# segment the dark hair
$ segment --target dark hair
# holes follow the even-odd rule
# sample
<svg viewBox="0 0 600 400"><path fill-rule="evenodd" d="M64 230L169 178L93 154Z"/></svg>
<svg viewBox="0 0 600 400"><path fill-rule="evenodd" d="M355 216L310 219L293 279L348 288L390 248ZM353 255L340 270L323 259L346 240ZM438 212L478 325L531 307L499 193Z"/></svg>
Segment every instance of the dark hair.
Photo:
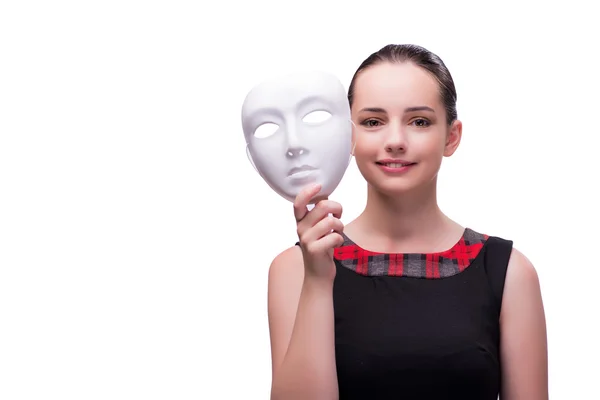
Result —
<svg viewBox="0 0 600 400"><path fill-rule="evenodd" d="M436 78L439 84L441 98L444 105L448 124L450 124L457 119L456 101L457 97L453 79L449 71L440 57L428 50L418 45L404 44L390 44L385 46L365 59L354 74L349 87L348 96L348 100L351 107L353 102L356 78L361 72L371 66L384 62L396 63L411 62L427 71Z"/></svg>

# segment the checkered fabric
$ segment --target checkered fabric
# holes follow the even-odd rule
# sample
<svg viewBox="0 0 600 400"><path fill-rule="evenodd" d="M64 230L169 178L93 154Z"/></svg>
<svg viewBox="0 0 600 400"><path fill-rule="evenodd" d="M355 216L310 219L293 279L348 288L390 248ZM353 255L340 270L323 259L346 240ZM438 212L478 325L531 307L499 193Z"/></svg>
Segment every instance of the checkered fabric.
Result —
<svg viewBox="0 0 600 400"><path fill-rule="evenodd" d="M437 253L421 254L416 253L392 254L373 252L364 249L353 242L344 234L344 244L334 250L334 257L343 266L365 276L396 276L431 279L448 277L464 271L479 254L489 236L466 228L464 233L460 240L449 250Z"/></svg>

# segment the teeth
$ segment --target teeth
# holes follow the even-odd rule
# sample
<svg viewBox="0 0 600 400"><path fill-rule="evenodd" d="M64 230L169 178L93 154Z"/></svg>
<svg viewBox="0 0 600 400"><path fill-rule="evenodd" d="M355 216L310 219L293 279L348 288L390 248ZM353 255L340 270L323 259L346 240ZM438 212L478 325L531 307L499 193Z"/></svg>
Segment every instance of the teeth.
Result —
<svg viewBox="0 0 600 400"><path fill-rule="evenodd" d="M407 162L406 164L400 163L384 163L385 166L392 168L400 168L409 165Z"/></svg>

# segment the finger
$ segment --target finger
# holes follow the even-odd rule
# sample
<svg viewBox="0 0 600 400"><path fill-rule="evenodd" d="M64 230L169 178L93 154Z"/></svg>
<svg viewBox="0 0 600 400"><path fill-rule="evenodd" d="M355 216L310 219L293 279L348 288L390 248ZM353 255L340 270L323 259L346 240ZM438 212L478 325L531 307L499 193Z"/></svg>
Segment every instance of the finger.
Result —
<svg viewBox="0 0 600 400"><path fill-rule="evenodd" d="M344 243L344 239L343 237L340 233L336 232L332 232L323 238L319 240L320 241L318 242L327 248L335 248L339 247Z"/></svg>
<svg viewBox="0 0 600 400"><path fill-rule="evenodd" d="M315 206L308 214L304 219L302 225L307 229L313 226L328 215L330 214L337 218L341 218L342 212L342 205L334 201L328 200L323 200L318 203Z"/></svg>
<svg viewBox="0 0 600 400"><path fill-rule="evenodd" d="M339 247L343 244L344 240L343 236L336 232L332 232L315 242L311 243L307 250L312 253L318 253L333 249Z"/></svg>
<svg viewBox="0 0 600 400"><path fill-rule="evenodd" d="M340 203L334 202L333 201L334 204L329 208L332 215L339 219L342 217L343 208Z"/></svg>
<svg viewBox="0 0 600 400"><path fill-rule="evenodd" d="M312 198L320 191L321 187L319 184L316 184L302 189L296 197L293 205L294 209L294 213L296 221L300 221L305 217L308 212L307 206L311 198Z"/></svg>
<svg viewBox="0 0 600 400"><path fill-rule="evenodd" d="M316 241L320 239L333 232L342 233L344 228L342 221L337 218L333 216L327 216L322 219L313 227L307 230L304 234L302 240L308 242Z"/></svg>
<svg viewBox="0 0 600 400"><path fill-rule="evenodd" d="M315 205L320 202L324 200L328 200L328 197L326 196L316 196L312 198L308 201L308 204L312 204Z"/></svg>

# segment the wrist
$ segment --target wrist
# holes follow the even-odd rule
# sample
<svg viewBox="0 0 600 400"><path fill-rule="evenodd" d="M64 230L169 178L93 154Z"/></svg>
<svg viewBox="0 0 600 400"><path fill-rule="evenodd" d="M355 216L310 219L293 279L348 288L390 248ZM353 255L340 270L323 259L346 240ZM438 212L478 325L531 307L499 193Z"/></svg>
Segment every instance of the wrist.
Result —
<svg viewBox="0 0 600 400"><path fill-rule="evenodd" d="M313 274L307 271L305 272L304 281L304 286L310 289L321 290L332 290L335 276L335 269L332 270L334 271L330 276L321 274Z"/></svg>

